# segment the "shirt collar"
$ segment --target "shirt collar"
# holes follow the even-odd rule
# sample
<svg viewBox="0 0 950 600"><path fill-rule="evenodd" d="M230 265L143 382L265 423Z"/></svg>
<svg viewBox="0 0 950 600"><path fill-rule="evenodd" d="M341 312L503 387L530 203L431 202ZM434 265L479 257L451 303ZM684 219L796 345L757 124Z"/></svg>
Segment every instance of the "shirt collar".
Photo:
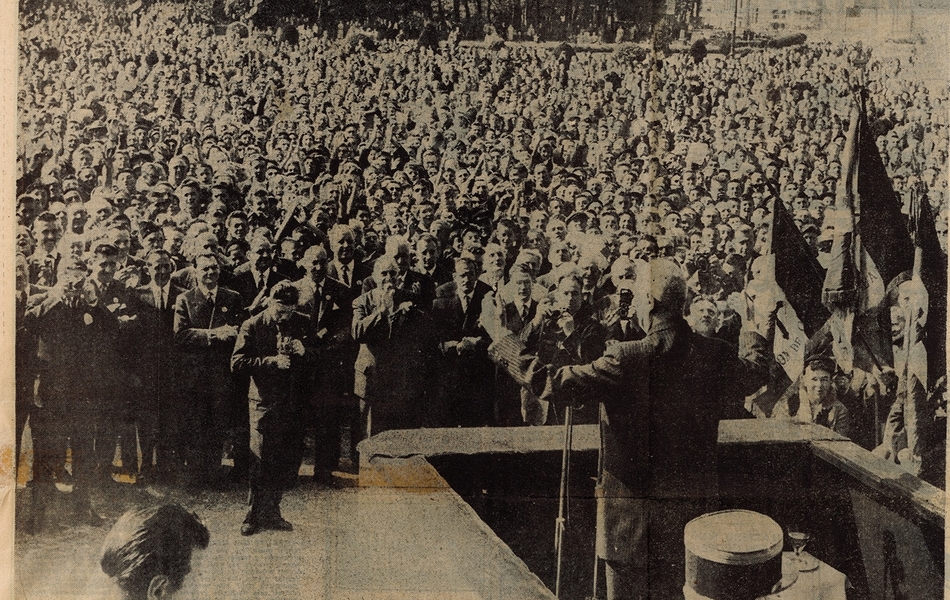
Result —
<svg viewBox="0 0 950 600"><path fill-rule="evenodd" d="M522 301L518 296L513 299L513 303L516 309L519 314L523 314L527 311L528 303Z"/></svg>
<svg viewBox="0 0 950 600"><path fill-rule="evenodd" d="M209 302L214 303L220 286L214 288L214 290L209 290L205 288L199 288L199 290L205 297Z"/></svg>

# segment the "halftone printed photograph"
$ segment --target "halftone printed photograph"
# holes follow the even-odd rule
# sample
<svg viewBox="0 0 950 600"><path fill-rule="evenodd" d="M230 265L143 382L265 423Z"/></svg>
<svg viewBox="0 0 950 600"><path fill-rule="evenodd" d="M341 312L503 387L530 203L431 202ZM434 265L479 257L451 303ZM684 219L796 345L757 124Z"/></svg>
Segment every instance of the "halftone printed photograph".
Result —
<svg viewBox="0 0 950 600"><path fill-rule="evenodd" d="M11 95L16 97L10 262L15 296L6 321L13 364L0 456L0 498L14 546L2 598L160 600L940 600L945 590L948 216L950 212L950 3L938 0L17 0Z"/></svg>

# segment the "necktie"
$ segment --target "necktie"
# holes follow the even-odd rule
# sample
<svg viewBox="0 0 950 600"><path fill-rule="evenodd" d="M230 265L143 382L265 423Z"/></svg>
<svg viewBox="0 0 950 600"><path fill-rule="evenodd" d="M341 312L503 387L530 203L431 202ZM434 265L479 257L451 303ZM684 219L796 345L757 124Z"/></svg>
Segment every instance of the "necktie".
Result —
<svg viewBox="0 0 950 600"><path fill-rule="evenodd" d="M216 310L215 303L215 295L213 291L211 294L209 294L208 300L211 310L208 327L208 330L212 328L214 322L214 318Z"/></svg>
<svg viewBox="0 0 950 600"><path fill-rule="evenodd" d="M342 264L341 269L341 275L342 281L346 286L350 285L349 281L348 266Z"/></svg>
<svg viewBox="0 0 950 600"><path fill-rule="evenodd" d="M160 297L160 301L159 305L161 310L165 310L166 308L166 301L165 294L164 290L160 289L159 293Z"/></svg>
<svg viewBox="0 0 950 600"><path fill-rule="evenodd" d="M314 287L314 305L316 309L316 314L318 323L322 316L324 311L324 307L322 297L322 286L315 284Z"/></svg>
<svg viewBox="0 0 950 600"><path fill-rule="evenodd" d="M461 299L462 308L463 314L467 312L468 305L469 303L469 298L467 295L463 295Z"/></svg>

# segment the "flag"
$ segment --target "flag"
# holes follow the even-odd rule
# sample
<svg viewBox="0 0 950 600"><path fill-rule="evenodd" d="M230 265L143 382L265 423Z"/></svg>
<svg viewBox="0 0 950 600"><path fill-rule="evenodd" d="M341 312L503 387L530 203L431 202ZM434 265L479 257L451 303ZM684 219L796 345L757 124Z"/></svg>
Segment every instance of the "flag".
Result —
<svg viewBox="0 0 950 600"><path fill-rule="evenodd" d="M803 326L807 336L812 336L827 320L829 312L822 302L822 288L824 277L824 271L782 202L776 197L773 206L773 219L770 249L775 258L775 277L777 285L781 288Z"/></svg>
<svg viewBox="0 0 950 600"><path fill-rule="evenodd" d="M820 329L830 316L822 301L823 270L780 199L776 198L773 202L771 240L769 252L774 284L773 289L778 290L778 301L782 303L777 314L773 349L776 360L783 368L790 382L796 380L802 373L808 340Z"/></svg>
<svg viewBox="0 0 950 600"><path fill-rule="evenodd" d="M824 282L823 301L831 314L828 324L832 337L832 349L839 366L847 373L854 369L857 349L859 367L870 372L892 363L889 315L882 307L887 283L913 266L913 249L899 201L892 189L874 140L869 134L862 101L851 111L849 129L842 155L842 175L837 189L835 207L825 216L834 224L834 238L829 265Z"/></svg>
<svg viewBox="0 0 950 600"><path fill-rule="evenodd" d="M829 312L822 302L822 290L824 271L782 202L779 193L770 182L766 181L772 193L770 238L763 254L752 264L752 277L745 289L747 305L754 307L759 294L768 299L763 304L773 300L778 303L773 349L775 360L770 371L769 382L758 391L747 398L746 405L749 411L758 416L769 416L776 405L790 392L797 392L797 382L804 368L804 359L815 351L813 338L825 339ZM753 165L761 171L761 166L751 154Z"/></svg>
<svg viewBox="0 0 950 600"><path fill-rule="evenodd" d="M851 111L849 130L842 153L842 175L839 181L834 209L825 213L825 220L833 224L833 240L828 267L824 280L823 301L832 314L828 323L832 335L834 356L839 366L847 372L853 369L854 352L852 340L854 315L859 299L855 231L855 212L859 210L858 201L857 173L860 159L857 147L857 140L860 133L860 119L857 109Z"/></svg>
<svg viewBox="0 0 950 600"><path fill-rule="evenodd" d="M912 192L908 229L914 246L914 272L918 273L928 297L926 334L923 341L926 352L928 377L927 382L928 390L937 379L945 375L946 371L947 273L948 269L947 260L941 249L937 233L935 219L928 199L918 185Z"/></svg>

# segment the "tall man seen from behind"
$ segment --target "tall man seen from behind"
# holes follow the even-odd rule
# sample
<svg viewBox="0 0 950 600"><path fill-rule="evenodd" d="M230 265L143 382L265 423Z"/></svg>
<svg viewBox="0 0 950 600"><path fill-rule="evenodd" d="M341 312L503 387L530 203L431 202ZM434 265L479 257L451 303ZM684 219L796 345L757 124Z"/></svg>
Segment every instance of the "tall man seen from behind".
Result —
<svg viewBox="0 0 950 600"><path fill-rule="evenodd" d="M187 472L192 485L217 480L220 469L225 432L232 426L234 416L231 403L234 385L230 367L231 356L238 329L246 314L241 298L236 292L218 285L221 270L215 254L202 254L195 259L195 270L198 286L180 296L175 307L174 334L179 350L184 410L182 416L182 439L177 446L182 449L187 466Z"/></svg>
<svg viewBox="0 0 950 600"><path fill-rule="evenodd" d="M552 368L527 352L518 337L506 334L495 316L487 313L484 324L495 340L489 351L495 361L506 366L510 374L544 400L566 403L602 401L601 421L604 467L600 482L603 521L598 524L598 555L607 562L608 598L674 598L682 595L684 570L683 527L691 519L714 508L718 492L716 461L718 422L725 406L741 403L743 396L760 386L767 373L765 343L773 322L770 318L749 321L740 356L721 341L694 334L682 316L687 287L680 267L666 258L651 263L649 327L645 339L611 344L601 357L588 364Z"/></svg>
<svg viewBox="0 0 950 600"><path fill-rule="evenodd" d="M242 323L231 358L231 367L235 374L250 375L249 393L251 433L250 508L241 530L242 535L252 535L261 529L292 530L292 525L283 518L280 511L280 502L283 492L294 484L300 465L304 435L303 406L313 367L313 350L310 346L310 322L306 316L297 312L299 290L290 282L279 282L271 291L266 310Z"/></svg>

